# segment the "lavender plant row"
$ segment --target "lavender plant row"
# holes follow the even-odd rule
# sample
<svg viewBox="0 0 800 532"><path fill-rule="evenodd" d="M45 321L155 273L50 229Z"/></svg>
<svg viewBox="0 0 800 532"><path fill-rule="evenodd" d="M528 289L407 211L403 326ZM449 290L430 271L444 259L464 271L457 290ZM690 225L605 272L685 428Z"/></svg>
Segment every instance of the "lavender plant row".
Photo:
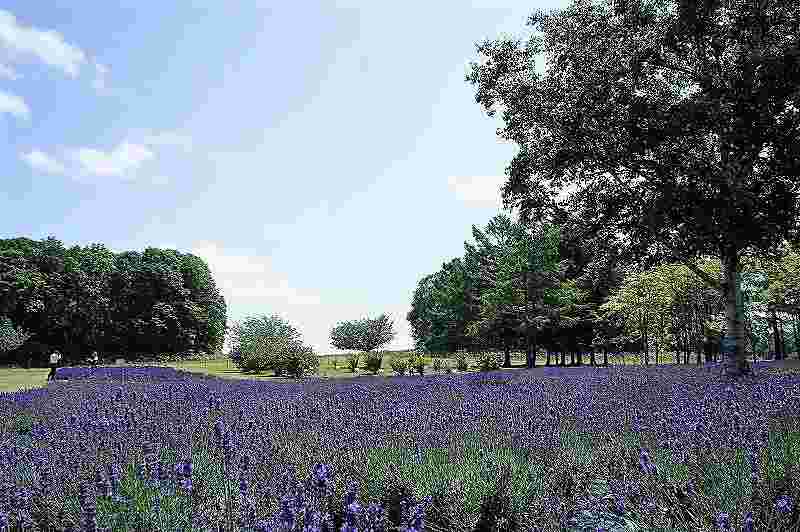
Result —
<svg viewBox="0 0 800 532"><path fill-rule="evenodd" d="M755 506L753 494L770 476L775 464L767 459L777 424L800 419L800 377L763 372L746 383L723 383L714 369L677 367L548 368L545 377L505 371L452 376L396 377L387 382L342 382L311 379L295 384L203 377L163 367L139 368L62 368L49 388L0 395L0 522L0 527L28 527L32 530L277 530L320 531L437 530L429 497L443 470L463 475L461 485L448 485L450 497L461 505L460 530L472 530L479 518L480 490L492 490L501 462L510 470L514 507L529 530L620 530L653 526L666 530L790 530L800 522L790 485L764 508ZM378 502L387 470L402 471L419 488L404 504L398 524ZM798 443L790 429L779 443L790 458ZM415 460L384 458L400 448L415 449ZM443 463L431 462L444 452ZM465 462L470 451L477 459Z"/></svg>

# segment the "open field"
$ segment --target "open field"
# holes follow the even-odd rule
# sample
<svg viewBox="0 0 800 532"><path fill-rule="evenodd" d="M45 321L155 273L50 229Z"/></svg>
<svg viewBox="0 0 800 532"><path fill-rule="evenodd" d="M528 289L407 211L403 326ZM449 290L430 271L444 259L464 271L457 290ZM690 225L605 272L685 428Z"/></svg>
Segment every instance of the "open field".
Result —
<svg viewBox="0 0 800 532"><path fill-rule="evenodd" d="M490 512L480 505L493 493L505 502L498 511L541 530L659 530L716 530L715 520L724 512L737 531L750 510L763 530L798 530L799 513L787 513L783 494L796 501L800 491L787 466L800 456L800 366L796 360L757 364L758 376L732 387L720 381L715 367L632 366L517 369L449 375L312 379L302 382L206 378L225 376L225 360L175 364L189 374L164 368L139 369L122 381L103 367L97 371L109 377L57 382L27 393L0 395L0 462L17 485L31 490L27 514L9 514L10 519L31 518L59 529L87 518L87 508L95 508L98 525L116 530L200 530L226 522L229 530L259 530L257 520L279 519L286 466L302 481L318 463L329 464L336 473L332 498L328 503L305 492L315 509L327 508L338 530L346 516L342 504L349 480L357 481L359 503L379 502L391 509L393 487L407 485L412 501L427 508L426 530L471 532ZM0 369L3 386L24 388L38 377L40 387L48 370ZM8 512L11 494L0 487L0 512ZM508 491L499 490L498 479L505 470ZM239 493L242 477L247 480L244 499ZM79 505L81 479L87 492ZM304 512L293 512L298 527ZM423 497L437 495L427 507ZM191 458L191 470L180 465Z"/></svg>
<svg viewBox="0 0 800 532"><path fill-rule="evenodd" d="M427 511L426 531L473 532L498 515L547 530L716 530L717 517L727 514L735 530L742 530L749 511L763 530L800 530L796 508L800 495L791 465L800 458L800 379L797 359L759 365L759 377L727 390L714 366L670 366L642 365L638 355L609 353L610 368L592 368L585 353L582 367L556 367L557 358L538 354L536 369L524 368L524 353L513 352L513 368L481 374L470 356L468 372L434 373L429 356L425 376L393 376L391 361L411 352L384 352L382 375L374 376L361 368L350 372L345 354L321 356L318 376L301 381L241 373L228 358L180 361L116 375L101 366L94 377L46 384L47 369L0 369L0 392L24 392L0 396L0 532L6 520L65 531L69 522L91 531L93 512L100 527L117 530L270 530L259 525L274 518L309 524L298 500L288 513L287 497L299 498L282 481L288 467L300 481L326 463L336 472L331 501L315 500L312 507L329 513L340 531L348 480L357 481L360 504L380 503L397 526L393 489L409 488L404 496ZM675 364L675 355L657 357L662 364ZM487 510L485 503L495 496L498 508ZM508 491L497 484L505 471ZM440 358L454 368L454 355Z"/></svg>
<svg viewBox="0 0 800 532"><path fill-rule="evenodd" d="M146 365L163 366L230 379L248 379L273 382L295 382L287 377L276 377L270 372L259 374L246 374L241 372L228 357L208 360L191 360L160 364L154 363ZM0 392L7 392L44 386L49 369L43 368L15 368L12 372L7 368L0 367ZM346 366L347 356L343 354L336 355L321 355L319 370L316 374L317 377L341 379L362 378L378 378L360 367L354 373ZM635 353L613 354L609 353L609 365L626 365L639 366L644 364ZM411 351L385 352L382 363L383 373L381 379L393 379L391 364L392 357L406 358ZM512 369L528 371L525 367L525 354L521 352L512 352ZM789 359L772 363L784 367L800 367L800 363L794 353ZM455 356L451 355L439 357L452 368L455 375L459 373L455 368ZM675 354L663 355L659 357L660 364L675 364ZM436 374L431 366L434 358L427 356L425 374ZM476 358L466 357L470 366L469 373L477 373ZM534 371L543 371L545 359L540 353L537 359L537 367ZM595 358L598 364L602 364L603 360L601 354ZM584 365L589 367L589 356L584 356ZM554 355L551 359L551 366L555 366L557 360ZM694 355L690 360L690 366L696 366ZM651 355L650 365L655 366L655 357ZM359 364L363 364L363 357Z"/></svg>

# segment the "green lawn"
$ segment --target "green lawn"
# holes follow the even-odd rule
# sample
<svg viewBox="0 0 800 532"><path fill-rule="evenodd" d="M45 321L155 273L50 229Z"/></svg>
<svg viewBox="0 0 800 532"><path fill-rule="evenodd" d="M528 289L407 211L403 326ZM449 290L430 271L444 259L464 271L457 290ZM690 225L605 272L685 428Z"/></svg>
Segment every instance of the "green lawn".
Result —
<svg viewBox="0 0 800 532"><path fill-rule="evenodd" d="M221 359L181 361L165 364L152 364L167 366L182 370L233 379L249 379L282 382L293 382L288 378L273 377L272 372L261 374L247 374L240 372L230 359ZM46 386L47 368L36 368L32 369L0 367L0 392L9 392ZM347 355L322 355L316 376L345 379L373 374L359 367L354 374L346 365ZM392 357L407 357L411 352L384 352L382 365L384 378L389 379L395 375L391 368ZM628 353L623 356L609 356L609 364L639 365L642 363L636 355ZM512 369L525 370L525 353L515 351L512 355ZM800 370L800 363L793 355L791 359L781 364ZM674 364L676 356L672 355L659 357L662 364ZM427 365L424 374L434 374L432 366L433 358L425 357ZM443 358L456 374L454 354ZM470 367L469 372L476 372L476 358L467 357ZM546 358L540 354L537 358L537 368L543 367ZM595 358L598 364L602 364L603 359L601 354ZM584 365L589 365L589 357L585 356L583 360ZM690 365L694 365L696 359L694 355L690 359ZM650 363L655 365L655 357L651 355ZM557 360L552 356L550 364L555 364ZM358 364L364 364L361 358Z"/></svg>

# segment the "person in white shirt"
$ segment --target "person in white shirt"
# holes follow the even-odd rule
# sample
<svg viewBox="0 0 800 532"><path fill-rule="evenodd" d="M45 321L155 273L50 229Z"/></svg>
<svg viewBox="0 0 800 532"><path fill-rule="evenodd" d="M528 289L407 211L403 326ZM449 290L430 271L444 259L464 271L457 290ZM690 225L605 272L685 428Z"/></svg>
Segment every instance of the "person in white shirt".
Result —
<svg viewBox="0 0 800 532"><path fill-rule="evenodd" d="M54 379L59 362L61 358L61 354L56 350L50 356L50 372L48 375L47 380L49 381Z"/></svg>
<svg viewBox="0 0 800 532"><path fill-rule="evenodd" d="M91 356L89 360L92 367L97 367L98 363L99 363L99 359L97 351L94 351Z"/></svg>

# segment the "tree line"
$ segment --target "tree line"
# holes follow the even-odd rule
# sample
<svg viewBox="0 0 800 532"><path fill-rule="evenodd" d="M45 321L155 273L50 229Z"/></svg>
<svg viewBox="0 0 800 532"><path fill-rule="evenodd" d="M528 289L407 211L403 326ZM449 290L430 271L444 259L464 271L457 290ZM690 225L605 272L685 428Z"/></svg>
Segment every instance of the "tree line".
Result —
<svg viewBox="0 0 800 532"><path fill-rule="evenodd" d="M134 251L112 252L101 244L66 248L53 236L39 241L24 238L0 239L0 353L0 363L41 364L52 349L59 349L67 360L78 360L96 349L105 356L117 354L129 360L146 355L220 351L222 347L226 330L226 305L204 260L194 255L173 250L149 247L142 252Z"/></svg>
<svg viewBox="0 0 800 532"><path fill-rule="evenodd" d="M502 188L503 206L519 209L521 222L558 222L573 238L604 243L620 239L620 253L630 263L648 268L673 264L690 269L714 295L711 305L723 304L726 338L725 374L736 379L750 373L742 277L745 261L762 259L778 266L783 244L800 242L798 191L800 184L800 4L789 0L730 1L638 0L576 0L565 9L534 13L527 23L539 32L526 42L505 38L475 44L484 61L472 62L466 80L476 88L475 100L493 117L496 104L502 105L505 125L497 134L520 147L506 170L507 179ZM691 343L703 317L686 308L676 342ZM700 263L711 256L720 262L720 276L711 275ZM548 53L545 74L535 71L535 55ZM640 328L649 335L651 317L642 313ZM570 184L575 190L563 202L555 199ZM783 311L777 300L770 313Z"/></svg>
<svg viewBox="0 0 800 532"><path fill-rule="evenodd" d="M538 349L547 350L546 364L551 364L550 354L557 354L557 363L564 364L568 354L571 364L583 364L582 353L602 352L606 361L609 351L640 351L644 363L660 362L664 354L676 354L678 363L700 362L704 344L710 343L717 348L726 332L725 307L718 293L704 285L704 281L684 264L672 263L649 269L623 261L619 243L597 237L587 241L555 224L544 224L534 231L500 213L485 228L471 227L477 246L465 241L465 255L444 263L439 271L423 277L416 288L407 318L418 350L434 353L503 349L506 366L510 365L510 350L525 349L529 366L535 365ZM779 360L788 352L800 351L796 343L800 313L800 254L786 242L779 259L752 257L743 259L739 273L747 354L772 352ZM693 265L713 278L721 277L720 261L711 257L701 257Z"/></svg>

